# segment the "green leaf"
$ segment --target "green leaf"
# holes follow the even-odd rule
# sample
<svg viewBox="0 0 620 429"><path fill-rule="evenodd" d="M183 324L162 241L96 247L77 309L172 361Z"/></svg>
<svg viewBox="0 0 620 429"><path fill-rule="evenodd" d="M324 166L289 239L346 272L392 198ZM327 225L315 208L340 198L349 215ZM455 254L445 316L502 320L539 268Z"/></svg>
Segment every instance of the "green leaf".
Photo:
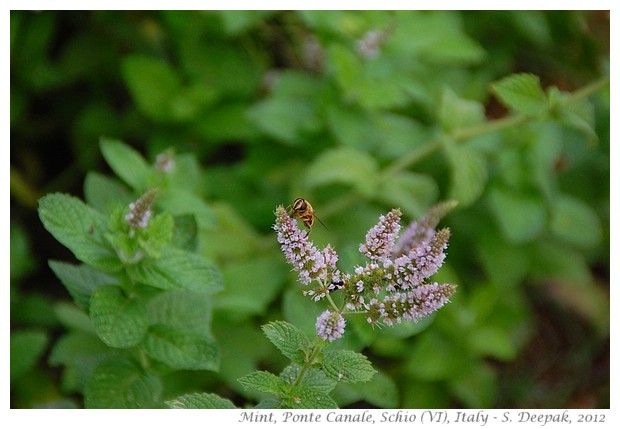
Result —
<svg viewBox="0 0 620 429"><path fill-rule="evenodd" d="M84 396L86 408L152 408L159 402L162 391L161 381L156 377L147 373L136 363L127 359L117 358L102 363L96 367L85 388Z"/></svg>
<svg viewBox="0 0 620 429"><path fill-rule="evenodd" d="M88 206L78 199L65 194L54 193L44 196L39 201L39 216L46 229L61 243L70 249L79 260L103 271L115 271L120 270L122 266L115 253L108 243L104 236L107 229L107 219L100 213Z"/></svg>
<svg viewBox="0 0 620 429"><path fill-rule="evenodd" d="M198 226L195 215L189 214L185 215L174 216L174 234L172 240L176 247L193 252L196 250L198 242L197 238L198 234Z"/></svg>
<svg viewBox="0 0 620 429"><path fill-rule="evenodd" d="M215 341L206 335L186 331L170 325L157 324L150 326L144 342L144 348L147 354L153 358L166 364L175 369L200 370L217 370L219 367L219 349Z"/></svg>
<svg viewBox="0 0 620 429"><path fill-rule="evenodd" d="M511 361L516 357L517 351L516 347L512 340L510 332L496 326L483 326L468 332L467 341L471 350L478 355L497 359L503 361Z"/></svg>
<svg viewBox="0 0 620 429"><path fill-rule="evenodd" d="M25 373L32 368L44 352L48 342L48 336L44 331L36 330L22 330L20 331L12 332L10 336L10 377L11 383L21 375Z"/></svg>
<svg viewBox="0 0 620 429"><path fill-rule="evenodd" d="M216 217L212 208L201 198L190 192L183 189L176 189L163 192L157 197L157 205L163 209L170 211L174 216L193 214L197 221L200 228L214 228L216 225Z"/></svg>
<svg viewBox="0 0 620 429"><path fill-rule="evenodd" d="M141 154L134 149L119 140L107 138L102 138L100 142L100 149L106 161L116 175L131 187L134 191L141 192L147 188L147 178L150 173L151 169Z"/></svg>
<svg viewBox="0 0 620 429"><path fill-rule="evenodd" d="M201 292L216 292L222 289L222 275L215 264L196 254L168 246L162 252L160 258L156 259L148 258L137 264L128 266L126 271L134 280L164 290L179 288Z"/></svg>
<svg viewBox="0 0 620 429"><path fill-rule="evenodd" d="M70 392L82 392L87 382L95 368L98 364L104 361L120 354L120 350L111 348L105 345L96 335L81 331L76 331L62 336L54 345L50 353L48 361L49 365L54 366L64 365L62 380L63 388Z"/></svg>
<svg viewBox="0 0 620 429"><path fill-rule="evenodd" d="M322 367L325 372L330 378L347 383L367 382L372 378L376 371L366 357L359 353L348 350L336 350L334 351L326 351L323 356Z"/></svg>
<svg viewBox="0 0 620 429"><path fill-rule="evenodd" d="M262 101L253 106L247 113L249 118L259 127L268 134L286 143L293 144L297 144L303 133L307 133L312 131L318 127L317 115L315 106L306 99L296 98L273 98Z"/></svg>
<svg viewBox="0 0 620 429"><path fill-rule="evenodd" d="M287 396L282 398L285 405L291 408L298 409L334 409L339 407L332 398L326 393L318 389L303 385L299 386L293 386L288 393Z"/></svg>
<svg viewBox="0 0 620 429"><path fill-rule="evenodd" d="M398 408L399 400L399 396L398 387L394 380L381 372L379 372L373 376L371 380L358 386L355 386L361 393L364 400L380 408Z"/></svg>
<svg viewBox="0 0 620 429"><path fill-rule="evenodd" d="M542 201L535 196L507 188L496 186L489 191L489 199L492 211L505 237L513 243L523 243L532 240L540 235L544 229L546 218L546 212Z"/></svg>
<svg viewBox="0 0 620 429"><path fill-rule="evenodd" d="M165 402L166 406L171 409L236 409L235 405L230 400L222 398L216 394L208 393L190 393Z"/></svg>
<svg viewBox="0 0 620 429"><path fill-rule="evenodd" d="M529 116L539 117L546 113L548 109L548 104L546 95L541 86L538 76L527 73L521 73L508 76L492 84L491 89L500 100L504 104L515 112Z"/></svg>
<svg viewBox="0 0 620 429"><path fill-rule="evenodd" d="M211 303L212 297L210 294L180 289L175 289L158 294L148 302L149 325L162 324L173 326L188 332L192 332L207 335L211 333L212 307Z"/></svg>
<svg viewBox="0 0 620 429"><path fill-rule="evenodd" d="M438 193L438 187L433 178L428 175L404 171L383 181L375 193L375 198L393 207L399 207L404 213L413 218L417 218L423 215L426 209L432 202L436 200Z"/></svg>
<svg viewBox="0 0 620 429"><path fill-rule="evenodd" d="M581 247L588 248L594 247L601 241L602 233L602 228L601 223L597 214L591 207L584 202L576 198L566 195L557 198L554 205L551 217L551 230L559 237L571 243Z"/></svg>
<svg viewBox="0 0 620 429"><path fill-rule="evenodd" d="M253 389L268 393L271 393L279 396L284 391L288 390L289 385L279 377L266 371L255 371L238 379L239 383L246 389Z"/></svg>
<svg viewBox="0 0 620 429"><path fill-rule="evenodd" d="M308 187L313 188L324 185L328 185L337 183L350 185L365 195L370 194L374 188L378 170L377 162L367 153L350 148L334 148L323 152L314 160L305 173L305 182Z"/></svg>
<svg viewBox="0 0 620 429"><path fill-rule="evenodd" d="M489 408L493 407L497 398L498 382L496 373L494 369L491 365L481 360L473 360L466 365L460 372L457 377L453 377L449 382L449 387L452 394L465 404L468 408Z"/></svg>
<svg viewBox="0 0 620 429"><path fill-rule="evenodd" d="M449 380L459 373L467 358L465 354L461 351L450 341L432 332L427 331L423 334L416 337L416 341L408 352L406 366L406 371L416 379L421 380L430 381Z"/></svg>
<svg viewBox="0 0 620 429"><path fill-rule="evenodd" d="M92 294L97 287L105 285L113 285L118 283L118 280L112 276L97 270L87 265L75 265L57 261L49 260L49 266L67 289L69 293L78 307L84 310L88 311Z"/></svg>
<svg viewBox="0 0 620 429"><path fill-rule="evenodd" d="M111 347L126 348L134 346L141 342L148 330L148 320L146 308L140 301L127 298L119 286L100 286L93 293L90 305L90 316L96 331L101 340Z"/></svg>
<svg viewBox="0 0 620 429"><path fill-rule="evenodd" d="M465 127L483 122L485 118L485 111L484 106L480 102L472 100L468 100L460 98L449 88L443 88L439 109L438 120L445 132L449 132L460 127Z"/></svg>
<svg viewBox="0 0 620 429"><path fill-rule="evenodd" d="M449 198L457 201L463 206L467 206L474 203L483 193L488 178L486 162L484 158L474 149L461 144L452 144L450 141L445 147L446 153L451 165L451 186L449 194Z"/></svg>
<svg viewBox="0 0 620 429"><path fill-rule="evenodd" d="M87 313L78 308L75 304L64 301L61 301L54 304L53 310L56 317L63 326L70 330L80 330L95 333L95 330Z"/></svg>
<svg viewBox="0 0 620 429"><path fill-rule="evenodd" d="M306 352L308 352L311 346L310 341L303 332L290 323L282 321L275 321L262 326L262 329L268 339L288 358L297 363L302 364L305 362Z"/></svg>
<svg viewBox="0 0 620 429"><path fill-rule="evenodd" d="M134 200L133 196L129 191L126 186L116 179L111 178L95 172L88 172L85 179L84 186L84 191L85 201L91 206L103 213L110 214L118 205L127 206Z"/></svg>
<svg viewBox="0 0 620 429"><path fill-rule="evenodd" d="M122 74L132 96L140 111L149 118L159 121L164 121L172 119L172 102L175 96L181 89L181 84L175 71L165 62L156 58L137 55L131 55L123 59L121 66Z"/></svg>
<svg viewBox="0 0 620 429"><path fill-rule="evenodd" d="M223 269L223 276L226 287L216 298L215 305L218 310L227 312L229 319L240 320L251 315L264 315L269 306L277 297L286 279L287 271L283 266L280 255L272 253L264 256L257 256L253 258L226 265Z"/></svg>
<svg viewBox="0 0 620 429"><path fill-rule="evenodd" d="M598 142L598 136L595 129L595 117L594 106L590 100L585 99L565 101L571 95L561 91L554 87L550 87L548 91L549 98L553 115L560 123L566 126L580 131L588 140L590 144L594 144Z"/></svg>
<svg viewBox="0 0 620 429"><path fill-rule="evenodd" d="M169 244L173 236L174 228L174 219L171 213L165 212L154 217L150 220L148 225L139 239L140 246L151 258L159 258L162 248Z"/></svg>

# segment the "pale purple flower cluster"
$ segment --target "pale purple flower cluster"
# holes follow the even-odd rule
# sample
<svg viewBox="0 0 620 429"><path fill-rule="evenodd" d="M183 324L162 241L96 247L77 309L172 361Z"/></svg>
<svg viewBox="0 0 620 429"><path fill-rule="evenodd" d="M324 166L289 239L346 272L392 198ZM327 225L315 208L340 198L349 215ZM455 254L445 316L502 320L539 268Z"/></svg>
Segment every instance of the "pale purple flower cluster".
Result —
<svg viewBox="0 0 620 429"><path fill-rule="evenodd" d="M371 59L376 57L380 54L380 50L381 46L385 41L388 35L387 31L383 30L371 30L364 34L363 38L357 40L355 44L355 48L359 55L366 59Z"/></svg>
<svg viewBox="0 0 620 429"><path fill-rule="evenodd" d="M293 219L283 207L279 206L276 211L276 223L273 228L277 233L277 239L288 262L298 274L300 283L305 285L315 280L319 280L323 283L334 276L339 277L336 267L338 256L332 247L328 245L322 252L317 249L312 242L308 241L308 232L300 230L295 219ZM327 291L320 290L309 294L314 295L316 300L321 299L317 297L326 294Z"/></svg>
<svg viewBox="0 0 620 429"><path fill-rule="evenodd" d="M397 209L379 217L379 222L368 231L365 242L359 246L359 251L367 257L368 261L365 265L356 267L353 273L340 273L335 265L339 257L329 244L320 252L308 239L308 233L300 230L297 223L282 206L277 208L275 229L283 252L304 285L316 280L317 286L303 292L317 301L327 296L335 311L328 310L319 316L316 326L318 336L331 342L343 335L345 323L342 314L346 311L366 314L366 320L373 325L379 323L390 325L410 320L417 321L437 310L448 302L456 287L450 284L426 283L427 279L437 272L444 262L450 231L446 227L436 232L435 228L439 221L456 204L448 202L439 204L431 209L422 219L409 225L399 239L401 211ZM340 288L344 296L342 306L337 307L329 294Z"/></svg>
<svg viewBox="0 0 620 429"><path fill-rule="evenodd" d="M395 209L385 216L381 215L379 219L379 223L370 229L366 236L365 243L360 245L359 250L362 253L372 261L383 263L391 257L393 247L400 230L400 225L399 223L401 214L400 210Z"/></svg>
<svg viewBox="0 0 620 429"><path fill-rule="evenodd" d="M134 202L130 203L129 207L130 211L125 217L125 219L131 227L135 229L140 228L146 228L152 214L152 205L158 192L156 188L147 192L137 200Z"/></svg>
<svg viewBox="0 0 620 429"><path fill-rule="evenodd" d="M318 316L316 323L316 329L318 337L331 342L339 338L341 338L344 333L346 322L341 313L327 310Z"/></svg>
<svg viewBox="0 0 620 429"><path fill-rule="evenodd" d="M159 171L163 173L168 173L175 167L176 163L174 153L174 152L170 150L158 154L156 158L155 164L155 168Z"/></svg>
<svg viewBox="0 0 620 429"><path fill-rule="evenodd" d="M403 321L412 321L416 322L422 318L429 315L440 308L449 301L450 296L455 292L455 286L450 284L439 284L435 282L430 284L423 284L412 290L404 292L398 292L388 295L383 299L372 298L366 307L367 313L367 322L373 324L380 322L390 326Z"/></svg>

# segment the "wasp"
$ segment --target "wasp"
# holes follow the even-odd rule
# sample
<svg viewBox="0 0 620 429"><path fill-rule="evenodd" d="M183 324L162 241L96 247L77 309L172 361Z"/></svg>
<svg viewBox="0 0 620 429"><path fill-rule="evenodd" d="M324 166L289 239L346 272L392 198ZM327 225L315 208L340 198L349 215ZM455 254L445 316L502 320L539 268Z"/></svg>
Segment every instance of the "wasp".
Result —
<svg viewBox="0 0 620 429"><path fill-rule="evenodd" d="M304 226L310 230L314 222L315 218L327 229L323 222L315 215L312 205L306 200L302 198L296 198L292 204L290 212L299 218L303 222Z"/></svg>

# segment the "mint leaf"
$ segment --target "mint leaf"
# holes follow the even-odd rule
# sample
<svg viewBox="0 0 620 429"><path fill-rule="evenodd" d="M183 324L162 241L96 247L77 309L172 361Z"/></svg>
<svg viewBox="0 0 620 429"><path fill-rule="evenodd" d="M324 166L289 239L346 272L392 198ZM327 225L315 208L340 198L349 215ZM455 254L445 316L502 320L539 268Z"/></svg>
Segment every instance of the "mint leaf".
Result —
<svg viewBox="0 0 620 429"><path fill-rule="evenodd" d="M173 409L236 409L235 405L230 400L222 398L217 395L209 393L190 393L165 402L167 407Z"/></svg>
<svg viewBox="0 0 620 429"><path fill-rule="evenodd" d="M183 189L176 188L172 191L163 192L158 196L157 201L158 206L170 212L174 215L178 215L193 214L198 224L201 228L212 228L216 226L216 217L214 212L208 204L201 198Z"/></svg>
<svg viewBox="0 0 620 429"><path fill-rule="evenodd" d="M183 330L203 334L210 334L210 328L212 316L211 303L212 298L209 294L181 289L176 289L160 293L150 300L148 304L148 310L149 324L153 325L158 324L164 324L177 327Z"/></svg>
<svg viewBox="0 0 620 429"><path fill-rule="evenodd" d="M492 90L502 103L517 113L529 116L542 116L548 109L547 97L541 86L538 76L527 73L521 73L508 76L490 85Z"/></svg>
<svg viewBox="0 0 620 429"><path fill-rule="evenodd" d="M144 347L147 354L153 358L162 362L176 369L199 370L217 370L219 367L219 350L215 341L207 336L187 331L168 325L159 324L150 326L144 342Z"/></svg>
<svg viewBox="0 0 620 429"><path fill-rule="evenodd" d="M165 212L152 218L141 236L147 238L139 238L140 247L150 256L154 258L158 258L163 247L165 247L172 239L174 231L174 219L171 213Z"/></svg>
<svg viewBox="0 0 620 429"><path fill-rule="evenodd" d="M375 178L377 177L378 167L374 158L367 153L350 148L340 148L330 149L325 151L315 159L306 172L305 177L305 182L308 187L313 188L324 185L339 184L346 184L350 185L365 195L371 192L375 184Z"/></svg>
<svg viewBox="0 0 620 429"><path fill-rule="evenodd" d="M442 94L441 102L438 114L440 124L445 131L449 132L457 128L477 124L483 122L485 118L485 111L484 107L480 102L473 100L468 100L460 98L450 88L444 88Z"/></svg>
<svg viewBox="0 0 620 429"><path fill-rule="evenodd" d="M334 400L326 393L318 389L303 385L301 386L295 386L291 388L287 398L283 398L284 403L290 408L299 409L334 409L339 407Z"/></svg>
<svg viewBox="0 0 620 429"><path fill-rule="evenodd" d="M20 376L32 368L36 362L45 350L48 342L48 336L44 331L34 330L24 330L22 331L12 332L10 336L10 378L12 382Z"/></svg>
<svg viewBox="0 0 620 429"><path fill-rule="evenodd" d="M376 371L364 355L356 352L345 350L336 350L334 351L326 351L323 356L322 367L327 376L335 380L348 383L365 382L370 380Z"/></svg>
<svg viewBox="0 0 620 429"><path fill-rule="evenodd" d="M162 252L159 259L148 258L138 264L127 266L127 272L134 280L164 290L180 288L200 292L217 292L223 288L221 273L214 263L196 254L168 246Z"/></svg>
<svg viewBox="0 0 620 429"><path fill-rule="evenodd" d="M412 217L417 218L423 215L426 209L432 202L436 200L438 193L438 187L432 176L406 171L402 171L396 175L388 177L387 180L383 181L375 193L374 198L391 206L401 208L403 212Z"/></svg>
<svg viewBox="0 0 620 429"><path fill-rule="evenodd" d="M98 286L117 284L118 280L112 276L97 270L87 265L75 265L58 261L49 260L49 266L67 289L69 293L78 307L87 311L89 307L92 294Z"/></svg>
<svg viewBox="0 0 620 429"><path fill-rule="evenodd" d="M48 360L49 365L54 366L64 365L62 380L63 388L70 392L83 392L87 382L97 365L104 361L120 354L120 350L108 347L96 335L81 331L76 331L62 336L54 345L50 353Z"/></svg>
<svg viewBox="0 0 620 429"><path fill-rule="evenodd" d="M96 367L85 388L84 396L86 408L152 408L159 402L162 391L161 381L156 377L147 373L136 363L130 360L122 358L118 358L101 363Z"/></svg>
<svg viewBox="0 0 620 429"><path fill-rule="evenodd" d="M98 336L110 347L125 348L134 346L141 342L145 335L148 327L148 320L146 308L140 301L127 298L119 286L100 286L93 293L90 305L90 316Z"/></svg>
<svg viewBox="0 0 620 429"><path fill-rule="evenodd" d="M566 126L580 131L588 139L589 143L594 144L598 142L598 136L595 129L595 115L593 103L587 99L565 101L571 94L561 91L555 87L548 88L548 95L553 116L556 120Z"/></svg>
<svg viewBox="0 0 620 429"><path fill-rule="evenodd" d="M96 172L88 172L83 185L85 201L91 206L102 213L110 214L118 206L128 206L134 200L133 195L129 192L128 188L117 179L108 177Z"/></svg>
<svg viewBox="0 0 620 429"><path fill-rule="evenodd" d="M172 102L176 94L180 93L181 87L180 81L174 70L164 61L151 57L136 55L131 55L124 59L121 66L123 78L139 110L151 119L163 121L172 119Z"/></svg>
<svg viewBox="0 0 620 429"><path fill-rule="evenodd" d="M287 322L277 321L262 326L262 330L270 341L288 358L297 363L302 364L305 362L306 352L311 348L311 343L304 333L293 325Z"/></svg>
<svg viewBox="0 0 620 429"><path fill-rule="evenodd" d="M576 198L566 195L562 195L557 198L553 208L550 225L553 232L559 237L575 245L586 248L595 246L600 242L602 235L602 226L598 216L595 210L584 202Z"/></svg>
<svg viewBox="0 0 620 429"><path fill-rule="evenodd" d="M191 214L174 216L174 231L172 240L175 246L182 249L190 251L195 251L197 246L197 237L198 227L195 216Z"/></svg>
<svg viewBox="0 0 620 429"><path fill-rule="evenodd" d="M55 193L46 195L39 200L39 216L46 229L61 243L71 250L77 259L103 271L115 271L120 270L122 266L114 251L104 237L107 230L107 218L75 197L64 194Z"/></svg>
<svg viewBox="0 0 620 429"><path fill-rule="evenodd" d="M290 386L287 383L277 376L265 371L255 371L238 379L239 383L246 389L253 389L268 393L271 393L279 396L283 392L287 391Z"/></svg>
<svg viewBox="0 0 620 429"><path fill-rule="evenodd" d="M444 146L451 165L451 185L449 198L458 201L462 206L467 206L475 202L483 194L487 180L487 164L482 156L475 149L459 144L455 144L450 142Z"/></svg>
<svg viewBox="0 0 620 429"><path fill-rule="evenodd" d="M490 190L489 195L489 200L491 204L491 208L505 237L514 243L523 243L531 240L541 234L545 226L547 216L543 201L534 195L530 195L526 193L508 188L497 186Z"/></svg>
<svg viewBox="0 0 620 429"><path fill-rule="evenodd" d="M141 154L134 149L119 140L107 138L102 138L100 142L100 149L106 161L119 178L120 178L134 190L141 192L147 188L147 177L149 176L151 169Z"/></svg>

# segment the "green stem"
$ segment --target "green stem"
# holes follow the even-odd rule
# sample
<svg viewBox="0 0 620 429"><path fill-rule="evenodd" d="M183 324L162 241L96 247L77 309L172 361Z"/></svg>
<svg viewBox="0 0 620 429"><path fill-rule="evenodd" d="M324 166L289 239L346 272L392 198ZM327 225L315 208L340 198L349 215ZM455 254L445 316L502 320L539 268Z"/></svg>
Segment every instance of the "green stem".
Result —
<svg viewBox="0 0 620 429"><path fill-rule="evenodd" d="M306 362L302 367L299 373L297 378L293 384L295 387L299 385L308 369L313 365L315 360L320 352L322 348L318 343L313 348L312 352L311 352L310 356Z"/></svg>
<svg viewBox="0 0 620 429"><path fill-rule="evenodd" d="M458 128L447 134L440 135L424 146L413 150L393 162L382 171L377 179L378 184L383 183L393 176L417 163L441 149L446 138L458 143L482 135L492 133L527 123L531 118L521 115L515 115L499 119L492 120L466 127ZM610 79L606 76L588 84L563 99L563 104L569 104L590 96L609 84ZM361 193L353 191L346 196L321 209L322 216L327 218L346 209L363 197Z"/></svg>
<svg viewBox="0 0 620 429"><path fill-rule="evenodd" d="M332 307L333 307L335 311L339 312L340 310L336 304L333 300L330 294L329 293L326 295L327 299Z"/></svg>
<svg viewBox="0 0 620 429"><path fill-rule="evenodd" d="M592 95L610 83L610 77L606 76L592 82L581 88L575 91L563 99L563 104L569 104L576 101L586 98Z"/></svg>

